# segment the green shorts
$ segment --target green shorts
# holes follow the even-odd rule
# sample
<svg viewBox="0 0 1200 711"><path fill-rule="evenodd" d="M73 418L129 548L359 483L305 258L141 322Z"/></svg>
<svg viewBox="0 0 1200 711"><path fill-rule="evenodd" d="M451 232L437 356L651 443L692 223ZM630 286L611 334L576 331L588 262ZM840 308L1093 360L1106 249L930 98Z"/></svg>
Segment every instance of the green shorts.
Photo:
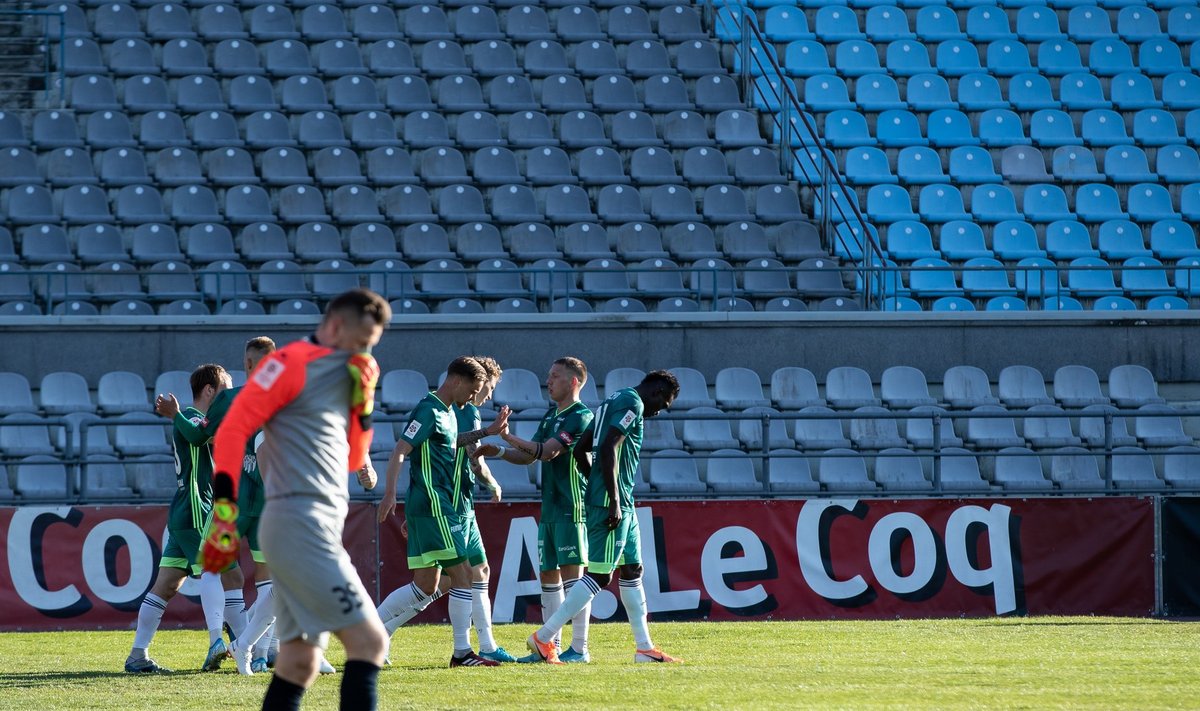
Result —
<svg viewBox="0 0 1200 711"><path fill-rule="evenodd" d="M242 540L249 549L252 557L255 563L265 563L265 559L261 551L258 541L258 536L259 516L251 516L238 514L237 529Z"/></svg>
<svg viewBox="0 0 1200 711"><path fill-rule="evenodd" d="M473 511L464 516L466 531L466 542L464 555L471 567L477 567L486 563L487 558L480 531Z"/></svg>
<svg viewBox="0 0 1200 711"><path fill-rule="evenodd" d="M437 566L447 567L457 564L467 559L467 523L464 517L457 515L432 517L412 516L407 518L408 537L407 542L408 565L410 569L427 568Z"/></svg>
<svg viewBox="0 0 1200 711"><path fill-rule="evenodd" d="M573 522L568 517L539 523L538 536L540 567L542 571L557 570L564 566L573 565L585 565L587 561L588 547L588 537L584 523Z"/></svg>
<svg viewBox="0 0 1200 711"><path fill-rule="evenodd" d="M637 565L641 563L640 533L635 511L622 511L622 518L616 529L609 530L606 524L609 512L606 508L588 507L587 514L587 571L599 574L608 574L621 565Z"/></svg>
<svg viewBox="0 0 1200 711"><path fill-rule="evenodd" d="M163 551L160 561L160 567L183 569L190 575L198 575L202 572L198 560L198 555L203 536L202 531L195 529L168 529L168 539Z"/></svg>

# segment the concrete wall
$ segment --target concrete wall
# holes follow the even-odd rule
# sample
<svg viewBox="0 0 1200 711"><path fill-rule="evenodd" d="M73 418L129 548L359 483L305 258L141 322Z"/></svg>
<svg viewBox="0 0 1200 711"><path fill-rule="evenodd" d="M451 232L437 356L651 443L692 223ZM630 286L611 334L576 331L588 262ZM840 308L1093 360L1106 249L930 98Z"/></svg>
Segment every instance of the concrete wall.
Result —
<svg viewBox="0 0 1200 711"><path fill-rule="evenodd" d="M994 380L1004 366L1021 363L1038 368L1049 378L1063 364L1083 364L1098 370L1103 380L1111 366L1130 363L1146 366L1161 383L1200 382L1200 356L1197 352L1199 316L1140 314L1131 317L1055 314L1029 318L983 314L915 318L905 315L806 314L800 318L761 314L731 318L661 316L603 317L581 322L577 318L489 316L483 321L451 317L415 317L393 323L375 353L384 370L410 367L434 379L449 360L462 353L493 353L505 367L523 367L542 375L554 358L569 353L583 358L593 372L602 374L615 367L660 368L684 365L700 369L711 381L722 367L747 366L766 376L779 366L798 365L811 369L821 381L828 370L843 364L865 368L876 380L889 365L911 365L924 371L931 382L939 382L948 366L968 364L983 368ZM265 333L283 344L312 332L316 320L249 318L234 323L196 320L144 326L135 320L101 319L47 320L43 318L0 324L0 370L24 373L35 386L46 373L63 370L80 372L94 386L103 372L133 370L150 383L161 371L189 369L200 363L215 360L237 369L244 340Z"/></svg>

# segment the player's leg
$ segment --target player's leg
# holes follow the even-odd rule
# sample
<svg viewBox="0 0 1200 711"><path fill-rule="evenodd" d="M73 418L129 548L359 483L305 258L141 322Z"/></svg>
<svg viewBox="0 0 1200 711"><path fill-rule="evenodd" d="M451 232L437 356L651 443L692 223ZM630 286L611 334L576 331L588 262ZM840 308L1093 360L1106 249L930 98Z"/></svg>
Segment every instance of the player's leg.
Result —
<svg viewBox="0 0 1200 711"><path fill-rule="evenodd" d="M413 582L390 593L379 605L378 613L390 637L394 631L417 615L436 599L440 577L439 561L453 558L456 554L448 529L442 518L413 516L407 519L408 536L406 545L409 569L415 572Z"/></svg>
<svg viewBox="0 0 1200 711"><path fill-rule="evenodd" d="M247 674L266 670L269 639L267 631L274 622L275 616L273 601L273 584L270 571L258 543L258 517L239 517L239 529L244 529L244 539L255 563L256 599L247 614L247 622L243 631L230 647L230 653L237 664L239 673Z"/></svg>
<svg viewBox="0 0 1200 711"><path fill-rule="evenodd" d="M497 666L497 662L484 659L475 654L470 641L473 601L471 589L471 569L466 557L447 562L444 568L446 575L450 578L449 611L453 640L453 655L450 662L450 667L467 666Z"/></svg>
<svg viewBox="0 0 1200 711"><path fill-rule="evenodd" d="M201 605L209 634L210 644L201 669L205 671L215 671L219 668L227 653L227 648L223 638L224 610L225 604L223 585L219 574L202 572L199 563L199 550L205 532L195 529L171 531L172 538L176 539L192 574L199 576L199 590Z"/></svg>
<svg viewBox="0 0 1200 711"><path fill-rule="evenodd" d="M554 535L555 523L551 521L541 521L538 527L538 543L539 547L542 617L544 624L562 604L564 594L557 556L557 549ZM561 635L555 638L555 646L561 649Z"/></svg>
<svg viewBox="0 0 1200 711"><path fill-rule="evenodd" d="M682 661L666 654L653 645L649 632L647 603L642 581L642 573L640 535L636 515L631 512L628 517L631 521L630 532L620 558L620 589L621 599L631 625L635 642L634 662L678 662Z"/></svg>
<svg viewBox="0 0 1200 711"><path fill-rule="evenodd" d="M618 559L618 552L625 547L625 538L628 533L630 516L625 516L614 530L607 527L607 510L593 507L588 512L588 554L587 574L581 577L564 600L562 605L541 628L528 638L527 646L548 661L559 661L553 646L553 639L567 622L573 619L584 610L603 587L609 584Z"/></svg>
<svg viewBox="0 0 1200 711"><path fill-rule="evenodd" d="M245 577L242 570L235 561L232 567L221 573L224 603L223 611L224 623L228 625L233 639L237 639L243 635L247 622L244 594Z"/></svg>
<svg viewBox="0 0 1200 711"><path fill-rule="evenodd" d="M578 662L585 663L590 661L590 654L588 650L588 639L591 605L590 600L579 613L571 620L572 626L572 635L570 647L560 655L560 659L565 662ZM561 574L563 581L564 594L569 594L583 574L583 565L564 565L561 569Z"/></svg>
<svg viewBox="0 0 1200 711"><path fill-rule="evenodd" d="M467 518L467 555L470 572L472 599L472 623L479 639L480 657L498 662L516 662L515 658L496 643L493 635L491 602L489 592L490 570L480 532L474 514Z"/></svg>
<svg viewBox="0 0 1200 711"><path fill-rule="evenodd" d="M170 541L162 559L155 582L151 589L144 597L139 609L137 626L131 651L125 663L125 671L132 673L158 673L171 671L155 663L148 655L148 649L159 626L167 604L176 594L186 578L186 569L181 567L173 567L181 563L186 566L186 561L177 556L167 554L179 551L171 549Z"/></svg>
<svg viewBox="0 0 1200 711"><path fill-rule="evenodd" d="M345 709L360 709L371 710L376 708L376 694L377 678L386 653L387 645L387 636L382 624L377 618L369 617L362 622L335 632L345 647L347 660L341 682L341 695L340 708Z"/></svg>

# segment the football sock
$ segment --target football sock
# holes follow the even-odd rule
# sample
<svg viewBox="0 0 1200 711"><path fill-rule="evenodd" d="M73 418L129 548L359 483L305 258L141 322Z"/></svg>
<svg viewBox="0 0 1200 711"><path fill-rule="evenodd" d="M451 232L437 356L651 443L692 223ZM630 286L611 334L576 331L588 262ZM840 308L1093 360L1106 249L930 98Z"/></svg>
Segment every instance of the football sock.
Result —
<svg viewBox="0 0 1200 711"><path fill-rule="evenodd" d="M572 618L572 633L571 648L581 653L587 650L587 646L590 618L590 601L576 616ZM564 581L563 588L569 594L570 591L578 581L578 579Z"/></svg>
<svg viewBox="0 0 1200 711"><path fill-rule="evenodd" d="M620 595L632 628L637 650L648 650L653 648L648 627L647 609L646 598L640 577L633 580L620 580Z"/></svg>
<svg viewBox="0 0 1200 711"><path fill-rule="evenodd" d="M139 609L138 618L131 656L137 659L147 658L146 652L160 624L167 602L153 593L147 592Z"/></svg>
<svg viewBox="0 0 1200 711"><path fill-rule="evenodd" d="M494 652L498 648L493 636L490 599L488 586L489 582L472 582L472 622L478 635L480 650L484 652Z"/></svg>
<svg viewBox="0 0 1200 711"><path fill-rule="evenodd" d="M444 594L439 590L429 597L413 583L390 594L380 606L380 615L383 620L389 636L397 629L406 623ZM389 617L385 618L383 610L385 605L389 605L391 600Z"/></svg>
<svg viewBox="0 0 1200 711"><path fill-rule="evenodd" d="M262 711L299 711L302 698L305 692L304 688L281 678L278 674L274 674L264 697L262 707Z"/></svg>
<svg viewBox="0 0 1200 711"><path fill-rule="evenodd" d="M377 706L377 679L380 671L379 667L370 662L361 660L347 660L344 666L340 690L340 709L354 711L374 711Z"/></svg>
<svg viewBox="0 0 1200 711"><path fill-rule="evenodd" d="M597 582L589 576L584 576L572 588L565 598L562 604L536 633L538 640L544 643L549 642L560 632L563 626L581 612L599 592L601 588Z"/></svg>
<svg viewBox="0 0 1200 711"><path fill-rule="evenodd" d="M454 647L454 656L460 657L471 651L470 638L471 617L473 603L471 590L459 588L451 588L449 595L449 615L452 627Z"/></svg>
<svg viewBox="0 0 1200 711"><path fill-rule="evenodd" d="M275 619L273 599L273 584L271 579L256 583L257 595L255 603L250 609L247 624L242 635L239 636L238 643L239 648L244 649L246 645L252 645L253 649L252 658L265 658L267 647L269 643L266 632Z"/></svg>
<svg viewBox="0 0 1200 711"><path fill-rule="evenodd" d="M555 583L557 584L542 584L541 589L542 619L545 624L553 614L562 604L564 597L564 585ZM556 643L559 641L556 635Z"/></svg>
<svg viewBox="0 0 1200 711"><path fill-rule="evenodd" d="M205 621L210 637L210 646L223 636L224 609L224 592L219 574L205 572L201 574L199 581L201 604L204 613Z"/></svg>
<svg viewBox="0 0 1200 711"><path fill-rule="evenodd" d="M243 590L224 590L224 622L229 625L233 637L238 638L242 636L246 628L247 620Z"/></svg>

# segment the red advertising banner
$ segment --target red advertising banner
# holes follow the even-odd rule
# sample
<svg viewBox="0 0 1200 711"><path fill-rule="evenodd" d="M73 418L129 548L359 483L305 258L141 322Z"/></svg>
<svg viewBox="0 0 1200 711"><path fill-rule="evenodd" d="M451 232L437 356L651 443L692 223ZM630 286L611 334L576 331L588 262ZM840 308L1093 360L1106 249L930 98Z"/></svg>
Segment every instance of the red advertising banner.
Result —
<svg viewBox="0 0 1200 711"><path fill-rule="evenodd" d="M871 618L1061 614L1147 615L1154 606L1154 518L1151 498L1078 499L866 500L843 498L810 500L647 502L638 509L647 602L656 619L715 619ZM164 534L165 509L138 507L61 507L0 508L0 534L7 552L6 565L0 567L0 629L129 628L134 624L141 595L151 585ZM495 622L540 622L536 504L481 504L477 516L489 552ZM378 528L371 504L355 504L346 525L345 542L368 590L382 596L410 580L398 517ZM194 600L177 598L169 607L163 625L200 625L201 613ZM600 620L623 616L615 595L606 590L595 601L592 614ZM417 621L445 619L444 603L428 609Z"/></svg>

